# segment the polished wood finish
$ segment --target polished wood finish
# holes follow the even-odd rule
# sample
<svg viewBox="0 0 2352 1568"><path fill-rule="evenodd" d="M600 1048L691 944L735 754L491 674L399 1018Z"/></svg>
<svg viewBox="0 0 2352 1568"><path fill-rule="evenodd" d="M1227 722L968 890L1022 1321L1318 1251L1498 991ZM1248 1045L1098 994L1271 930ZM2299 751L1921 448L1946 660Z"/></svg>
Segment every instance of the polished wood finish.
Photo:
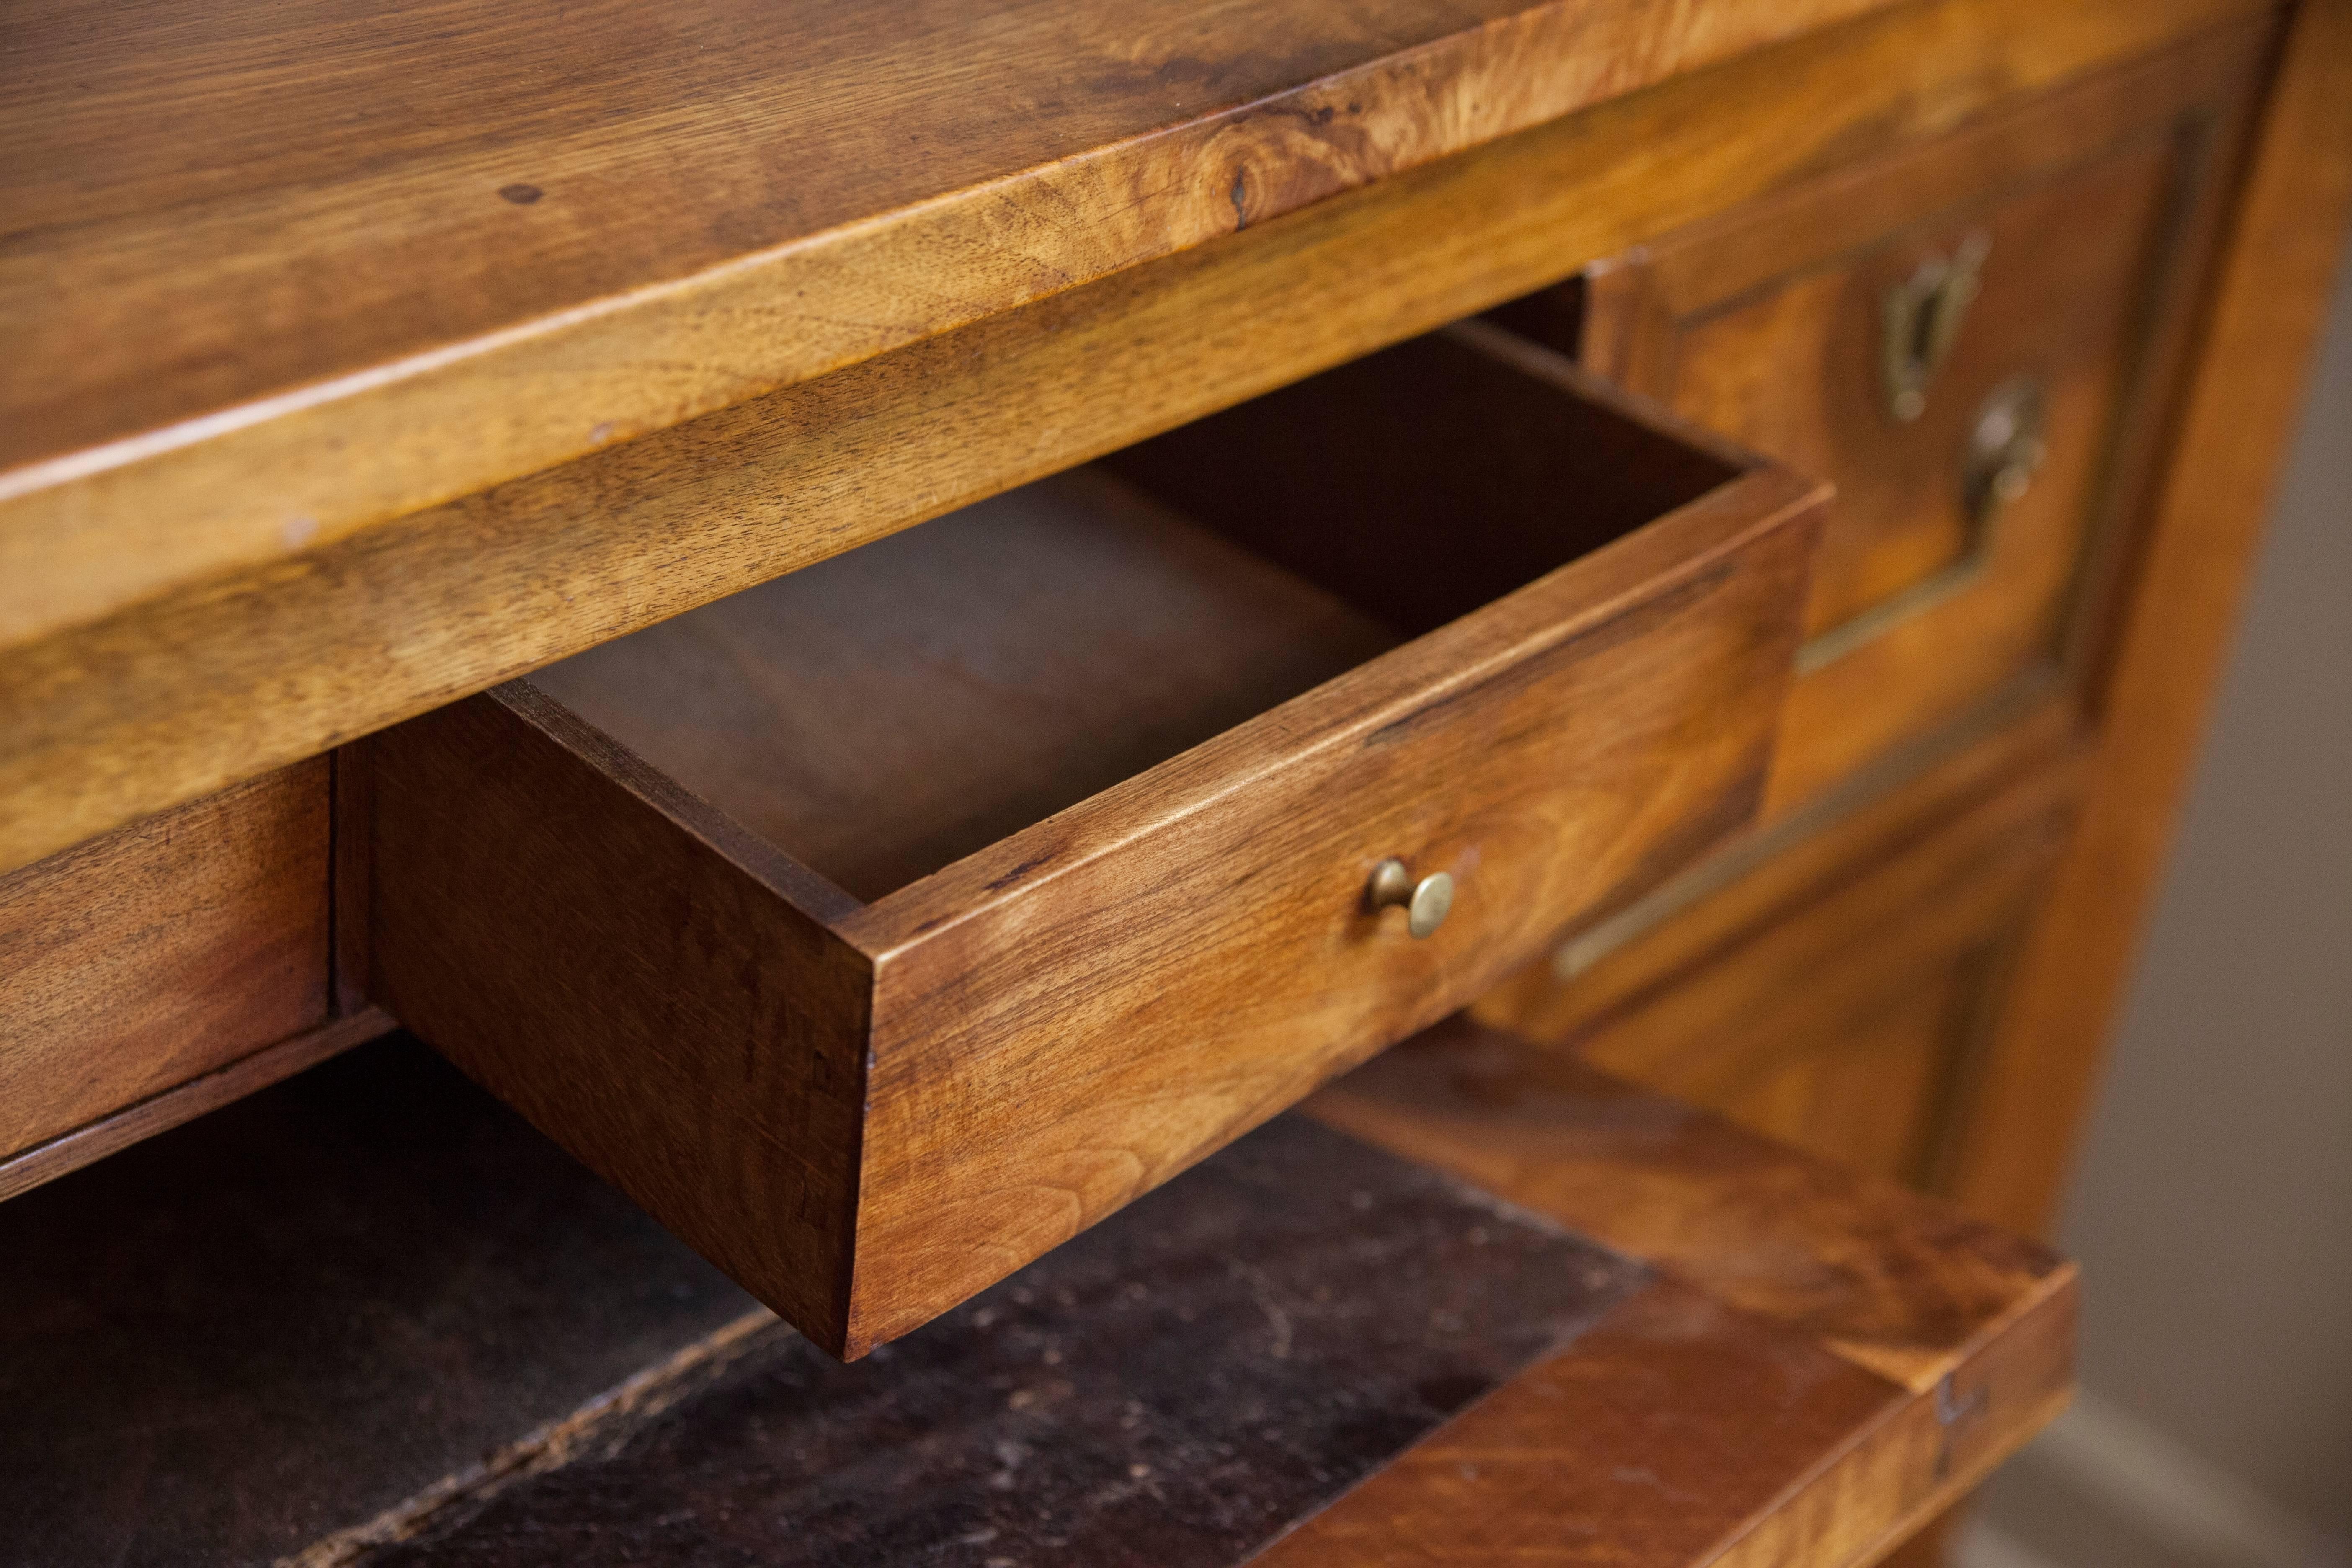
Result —
<svg viewBox="0 0 2352 1568"><path fill-rule="evenodd" d="M529 683L444 710L373 742L374 984L390 1008L832 1349L851 1354L909 1331L1268 1117L1335 1071L1463 1005L1573 927L1633 900L1751 817L1769 759L1822 490L1645 418L1574 367L1475 335L1420 341L1229 415L1125 468L1189 473L1203 440L1253 476L1256 502L1201 520L1320 568L1315 587L1084 477L919 531L880 553L609 648L550 678L617 732L612 740ZM1427 942L1364 906L1370 870L1386 856L1456 878L1454 912ZM1451 585L1501 596L1390 651L1367 614L1455 616ZM1433 388L1491 415L1477 447L1427 415ZM1137 640L1079 646L1069 640L1107 612ZM785 752L878 746L882 760L784 762ZM1254 640L1186 651L1187 640L1246 620ZM817 647L827 624L874 619L847 648ZM1388 541L1388 563L1366 581L1360 538ZM1381 595L1404 579L1426 582L1425 610ZM970 575L975 530L997 560L988 579ZM1283 701L1340 658L1377 656ZM870 806L876 827L851 833L832 818ZM1391 482L1370 488L1339 471L1362 463Z"/></svg>
<svg viewBox="0 0 2352 1568"><path fill-rule="evenodd" d="M1386 1149L1286 1116L880 1356L842 1366L760 1311L635 1208L405 1038L360 1052L0 1213L0 1359L15 1419L0 1442L0 1551L54 1568L104 1563L654 1565L736 1558L848 1568L934 1558L1222 1568L1270 1548L1273 1562L1542 1562L1682 1568L1715 1562L1859 1568L1890 1527L1969 1478L2029 1431L2065 1385L2072 1270L1942 1208L1732 1131L1708 1118L1455 1024L1407 1046L1311 1103ZM141 1270L173 1289L126 1301L119 1280ZM1424 1148L1441 1171L1389 1151Z"/></svg>
<svg viewBox="0 0 2352 1568"><path fill-rule="evenodd" d="M1 172L0 602L0 899L241 795L345 742L583 652L541 690L509 686L337 754L331 809L266 904L306 910L303 1019L287 1036L117 1050L86 1028L241 949L199 898L151 975L55 889L0 944L58 996L28 1053L0 1028L0 1100L37 1141L0 1159L4 1194L384 1027L380 994L839 1350L887 1337L1034 1255L1544 947L1554 956L1479 1008L2023 1228L2047 1219L2195 738L2352 199L2352 6L2344 0L1735 0L1707 7L1405 0L1171 17L1139 1L895 17L904 50L842 47L874 19L715 0L658 24L600 2L555 28L474 8L382 22L325 4L280 16L39 18L0 118L33 153ZM1615 1562L1867 1562L1948 1503L2060 1396L2072 1289L2063 1268L1905 1202L1458 1026L1322 1101L1370 1131L1659 1261L1670 1278L1276 1547L1314 1563L1568 1554L1590 1538ZM1954 563L1953 423L2016 363L2052 376L2060 440L1980 574L1899 626L1809 650L1768 791L1766 654L1798 637L1795 529L1739 534L1738 505L1801 513L1801 486L1754 478L1536 586L1506 526L1460 557L1430 556L1383 505L1486 479L1336 414L1310 442L1376 459L1286 487L1296 442L1218 410L1514 297L1503 326L1568 346L1844 486L1811 629L1897 605ZM1870 411L1877 291L1979 228L1995 240L1972 321L1916 427ZM1465 902L1431 943L1331 912L1373 856L1412 836L1464 876ZM992 496L1005 557L832 557ZM1117 541L1040 525L1013 488L1154 436L1109 467L1050 487L1132 524ZM996 597L1021 618L964 712L935 702ZM1474 393L1427 398L1415 434L1473 449L1511 415ZM230 1019L268 987L194 999L191 1016ZM1123 668L1084 610L1139 634ZM419 116L413 61L430 52L439 97Z"/></svg>
<svg viewBox="0 0 2352 1568"><path fill-rule="evenodd" d="M296 759L819 559L1521 293L1733 204L1817 176L1871 147L1920 139L2095 68L2268 8L2254 0L2105 0L2053 10L2023 0L1944 0L1875 15L1630 96L894 353L351 538L207 578L0 654L0 866L16 865L128 820ZM351 452L320 444L301 460L341 473Z"/></svg>
<svg viewBox="0 0 2352 1568"><path fill-rule="evenodd" d="M531 7L445 4L389 17L336 0L185 20L164 6L54 5L14 29L0 139L16 153L1 179L0 319L13 323L0 431L0 646L65 627L562 462L1239 229L1729 56L1880 8L1887 0L1722 0L1699 11L1595 0L1303 0L1209 12L1141 0L1006 0L955 8L694 0L656 18L611 1L569 7L557 26ZM432 112L418 113L418 79L433 80Z"/></svg>
<svg viewBox="0 0 2352 1568"><path fill-rule="evenodd" d="M2057 668L2068 649L2086 552L2100 525L2116 528L2151 453L2130 437L2162 413L2166 337L2187 319L2267 29L2254 25L2111 72L1916 150L1907 150L1663 238L1591 272L1581 318L1586 362L1697 421L1838 485L1809 612L1810 643L1774 775L1774 812L1811 798L1874 756L1978 708L2004 687ZM1886 295L1931 261L1989 243L1964 322L1913 421L1894 416L1883 367ZM1978 549L1968 470L1969 434L1992 396L2029 377L2041 393L2046 453L2025 494L2000 509Z"/></svg>
<svg viewBox="0 0 2352 1568"><path fill-rule="evenodd" d="M383 1010L370 1007L337 1017L110 1111L60 1135L0 1158L0 1200L12 1197L283 1080L333 1056L380 1037L397 1026Z"/></svg>
<svg viewBox="0 0 2352 1568"><path fill-rule="evenodd" d="M1013 1258L1038 1252L1295 1099L1324 1077L1475 995L1569 927L1634 896L1745 820L1769 738L1802 571L1807 500L1795 489L1730 499L1705 524L1715 537L1702 552L1658 528L1624 542L1655 547L1637 574L1626 557L1603 610L1574 566L1495 606L1514 615L1472 616L1330 685L863 912L845 927L882 960L861 1220L875 1239L876 1335L917 1320L883 1303L957 1298L1002 1269L972 1239L1003 1236ZM1456 878L1453 915L1425 943L1359 911L1370 871L1389 854ZM1215 1048L1205 1051L1197 1020L1218 1019Z"/></svg>
<svg viewBox="0 0 2352 1568"><path fill-rule="evenodd" d="M2226 653L2240 596L2298 410L2314 341L2337 276L2352 208L2352 3L2309 0L2297 7L2229 233L2229 247L2200 328L2147 529L2122 570L2111 632L2095 649L2090 702L2103 735L2084 818L2020 960L2019 976L1990 1051L1986 1101L1950 1190L1977 1212L2029 1233L2051 1223L2096 1076L2117 993L2127 973Z"/></svg>
<svg viewBox="0 0 2352 1568"><path fill-rule="evenodd" d="M112 834L0 879L0 1160L15 1156L325 1022L328 1012L329 765L323 758L290 768Z"/></svg>
<svg viewBox="0 0 2352 1568"><path fill-rule="evenodd" d="M533 676L531 684L862 902L877 900L1375 658L1402 639L1376 617L1253 554L1098 468L1043 480L564 661Z"/></svg>
<svg viewBox="0 0 2352 1568"><path fill-rule="evenodd" d="M1967 1131L1968 1104L2012 952L2069 827L2080 769L2061 767L2032 774L1969 808L1936 810L1914 798L1905 813L1876 812L1834 836L1847 854L1825 872L1803 855L1773 858L1715 903L1746 905L1751 923L1727 931L1720 907L1694 912L1573 977L1490 1001L1488 1016L1512 1016L1517 1026L1611 1070L1794 1145L1880 1176L1933 1189Z"/></svg>
<svg viewBox="0 0 2352 1568"><path fill-rule="evenodd" d="M856 903L526 685L448 708L373 741L364 749L375 792L369 884L372 984L394 1014L813 1337L841 1349L847 1329L872 966L829 925Z"/></svg>
<svg viewBox="0 0 2352 1568"><path fill-rule="evenodd" d="M1662 1268L1666 1279L1289 1535L1260 1561L1286 1568L1325 1563L1581 1562L1867 1564L1963 1491L2058 1410L2071 1388L2074 1281L2072 1268L1940 1205L1778 1147L1554 1054L1458 1019L1386 1055L1307 1102L1309 1113L1370 1142L1428 1163Z"/></svg>

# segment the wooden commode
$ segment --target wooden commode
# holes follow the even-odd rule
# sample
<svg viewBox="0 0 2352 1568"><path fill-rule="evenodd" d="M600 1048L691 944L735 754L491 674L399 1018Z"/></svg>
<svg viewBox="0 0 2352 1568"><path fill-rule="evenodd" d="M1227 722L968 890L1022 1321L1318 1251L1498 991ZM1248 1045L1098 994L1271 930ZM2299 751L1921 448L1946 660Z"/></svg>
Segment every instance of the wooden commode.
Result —
<svg viewBox="0 0 2352 1568"><path fill-rule="evenodd" d="M63 1234L131 1146L203 1213L207 1147L266 1151L310 1084L380 1070L426 1106L478 1084L514 1172L542 1134L675 1237L582 1217L578 1247L691 1247L736 1321L600 1306L514 1381L512 1432L433 1419L380 1476L302 1481L318 1516L155 1540L201 1561L528 1560L577 1511L553 1477L692 1426L752 1498L776 1460L741 1403L822 1386L845 1436L1016 1302L1152 1258L1160 1308L1291 1319L1382 1299L1367 1257L1284 1243L1283 1190L1344 1218L1343 1163L1401 1259L1496 1282L1478 1383L1369 1375L1388 1414L1315 1415L1319 1447L1232 1430L1312 1470L1265 1488L1266 1520L1180 1518L1254 1490L1188 1470L1084 1507L1138 1553L1160 1508L1171 1562L1519 1562L1591 1537L1632 1563L1936 1562L1946 1512L2062 1405L2072 1374L2073 1270L2027 1241L2050 1220L2231 625L2352 204L2352 0L1380 0L1211 8L1143 0L523 5L64 5L11 22L0 158L0 1186L56 1284L0 1358L101 1354ZM1628 1500L1591 1446L1650 1387L1693 1433L1776 1432L1753 1462L1656 1457L1721 1486L1680 1516ZM726 1531L660 1547L669 1472L644 1459L612 1540L688 1562ZM315 1154L306 1236L367 1208L363 1143ZM1465 1264L1452 1226L1487 1211L1560 1288ZM1739 1378L1779 1355L1823 1380L1803 1419L1768 1415ZM1313 1384L1188 1325L1216 1387ZM981 1550L897 1496L888 1550ZM572 1279L562 1222L506 1258L510 1280ZM1020 1320L1049 1349L1108 1319L1076 1294ZM1029 1417L981 1412L953 1453L1003 1458ZM1460 1347L1419 1320L1377 1342L1437 1365ZM91 1394L106 1433L148 1430L163 1405ZM1845 1281L1811 1307L1781 1274L1801 1255ZM411 1352L285 1331L387 1373ZM763 1308L847 1370L782 1360ZM549 1214L614 1215L578 1173ZM400 1155L428 1184L462 1160Z"/></svg>

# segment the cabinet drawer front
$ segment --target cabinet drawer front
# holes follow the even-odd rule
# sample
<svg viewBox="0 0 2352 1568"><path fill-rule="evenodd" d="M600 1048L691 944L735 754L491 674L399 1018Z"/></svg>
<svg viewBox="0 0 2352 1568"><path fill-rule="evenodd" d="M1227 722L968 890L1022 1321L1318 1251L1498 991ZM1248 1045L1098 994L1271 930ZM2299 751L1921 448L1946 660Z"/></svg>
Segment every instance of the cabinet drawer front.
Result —
<svg viewBox="0 0 2352 1568"><path fill-rule="evenodd" d="M0 879L0 1157L16 1154L324 1023L328 1012L329 765L322 758L285 769L121 829Z"/></svg>
<svg viewBox="0 0 2352 1568"><path fill-rule="evenodd" d="M372 882L375 981L401 1017L830 1348L850 1355L919 1325L1273 1114L1342 1068L1462 1005L1570 929L1629 900L1752 819L1765 784L1824 491L1634 405L1538 351L1476 331L1407 344L1150 443L1113 463L1123 478L1069 476L955 514L377 737ZM1399 860L1398 908L1380 907L1374 872Z"/></svg>
<svg viewBox="0 0 2352 1568"><path fill-rule="evenodd" d="M1762 794L1806 563L1807 531L1780 530L1743 541L1599 615L1574 615L1568 595L1510 608L1519 625L1489 640L1482 625L1428 641L1391 701L1370 703L1302 742L1269 734L1192 760L1202 784L1218 769L1234 780L1156 821L1154 791L1129 791L1113 824L1052 822L1024 847L1016 892L885 954L878 972L861 1229L872 1250L858 1277L875 1339L891 1337L1058 1242L1296 1100L1328 1077L1467 1003L1564 932L1659 881L1751 820ZM1390 857L1454 879L1451 912L1424 941L1411 935L1404 910L1367 910L1367 881Z"/></svg>
<svg viewBox="0 0 2352 1568"><path fill-rule="evenodd" d="M2245 91L2258 40L2251 32L2155 58L1918 149L1908 150L1667 237L1591 275L1577 324L1584 362L1693 419L1835 484L1838 492L1819 552L1803 650L1768 810L1774 814L1810 799L1879 755L1958 719L2010 687L2057 672L2098 531L2129 501L2154 411L2142 391L2181 314L2225 134ZM1530 302L1511 312L1541 332L1547 314Z"/></svg>

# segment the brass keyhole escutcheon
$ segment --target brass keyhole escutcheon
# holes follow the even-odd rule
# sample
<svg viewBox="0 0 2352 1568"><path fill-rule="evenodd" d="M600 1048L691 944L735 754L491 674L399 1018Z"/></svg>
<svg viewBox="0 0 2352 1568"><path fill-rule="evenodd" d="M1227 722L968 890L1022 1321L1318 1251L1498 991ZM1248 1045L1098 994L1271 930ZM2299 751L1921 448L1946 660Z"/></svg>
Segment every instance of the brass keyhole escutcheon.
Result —
<svg viewBox="0 0 2352 1568"><path fill-rule="evenodd" d="M1391 857L1377 864L1367 889L1367 904L1373 912L1393 905L1407 910L1407 928L1413 939L1425 939L1436 931L1450 912L1455 885L1449 873L1438 872L1416 880L1403 861Z"/></svg>
<svg viewBox="0 0 2352 1568"><path fill-rule="evenodd" d="M1908 279L1889 289L1883 300L1882 373L1887 411L1896 421L1916 422L1926 410L1927 388L1953 350L1971 303L1980 291L1979 273L1990 248L1990 237L1979 230L1964 238L1951 255L1929 257Z"/></svg>

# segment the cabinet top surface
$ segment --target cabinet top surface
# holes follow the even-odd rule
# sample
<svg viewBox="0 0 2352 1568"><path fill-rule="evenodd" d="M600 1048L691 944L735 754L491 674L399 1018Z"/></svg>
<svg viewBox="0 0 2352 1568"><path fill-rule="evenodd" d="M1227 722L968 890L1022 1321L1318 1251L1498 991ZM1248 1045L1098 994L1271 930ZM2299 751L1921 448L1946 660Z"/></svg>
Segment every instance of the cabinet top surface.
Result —
<svg viewBox="0 0 2352 1568"><path fill-rule="evenodd" d="M1874 8L1885 0L1739 0L1664 8L1639 0L690 0L653 7L620 0L442 0L391 10L339 0L212 5L52 0L8 18L0 75L0 643L90 618L194 571L235 565L463 495L1185 247L1705 62ZM79 563L60 552L96 533L149 562ZM302 454L341 448L341 473L302 473Z"/></svg>

